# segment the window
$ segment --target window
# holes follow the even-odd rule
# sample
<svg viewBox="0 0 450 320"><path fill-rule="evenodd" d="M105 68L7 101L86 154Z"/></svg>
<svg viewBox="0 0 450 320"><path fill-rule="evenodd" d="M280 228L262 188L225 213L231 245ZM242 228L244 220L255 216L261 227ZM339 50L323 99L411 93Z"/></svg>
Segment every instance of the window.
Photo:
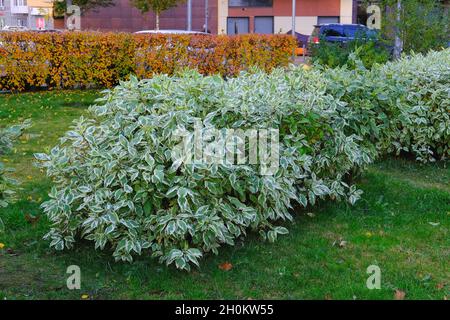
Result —
<svg viewBox="0 0 450 320"><path fill-rule="evenodd" d="M13 2L14 6L27 6L27 0L14 0Z"/></svg>
<svg viewBox="0 0 450 320"><path fill-rule="evenodd" d="M0 17L0 30L4 28L6 24L5 18Z"/></svg>
<svg viewBox="0 0 450 320"><path fill-rule="evenodd" d="M270 16L265 17L261 16L257 17L255 17L254 24L254 31L255 33L264 34L273 34L274 32L274 18Z"/></svg>
<svg viewBox="0 0 450 320"><path fill-rule="evenodd" d="M322 35L326 37L344 37L344 31L342 26L328 26L326 27L322 27Z"/></svg>
<svg viewBox="0 0 450 320"><path fill-rule="evenodd" d="M318 19L318 24L324 24L339 23L340 21L340 17L338 16L319 16Z"/></svg>
<svg viewBox="0 0 450 320"><path fill-rule="evenodd" d="M23 19L18 18L17 21L17 26L21 27L25 26L25 20Z"/></svg>
<svg viewBox="0 0 450 320"><path fill-rule="evenodd" d="M274 0L229 0L229 7L272 7L273 1Z"/></svg>
<svg viewBox="0 0 450 320"><path fill-rule="evenodd" d="M229 17L227 20L227 34L230 35L249 33L249 18L247 17Z"/></svg>
<svg viewBox="0 0 450 320"><path fill-rule="evenodd" d="M3 8L4 6L4 0L0 0L0 8ZM2 18L0 18L0 19L4 19Z"/></svg>

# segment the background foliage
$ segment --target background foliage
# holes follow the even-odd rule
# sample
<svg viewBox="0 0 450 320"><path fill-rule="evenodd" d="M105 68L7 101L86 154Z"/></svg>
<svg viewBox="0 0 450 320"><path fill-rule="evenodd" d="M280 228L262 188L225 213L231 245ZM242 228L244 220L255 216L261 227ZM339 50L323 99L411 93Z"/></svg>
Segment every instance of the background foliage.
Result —
<svg viewBox="0 0 450 320"><path fill-rule="evenodd" d="M448 1L436 0L381 0L376 3L382 7L382 18L381 22L383 38L390 40L393 45L395 36L397 33L402 43L403 51L408 55L411 51L425 53L431 50L436 50L447 47L450 40L449 35L449 16ZM397 19L398 7L400 3L399 19ZM372 2L365 0L366 5ZM446 1L447 7L443 6Z"/></svg>
<svg viewBox="0 0 450 320"><path fill-rule="evenodd" d="M383 44L372 41L364 41L356 40L343 44L324 41L320 41L320 43L311 47L311 54L312 62L317 63L332 68L343 66L355 67L353 63L355 57L361 61L366 68L370 68L376 63L381 64L387 62L390 57L390 49Z"/></svg>
<svg viewBox="0 0 450 320"><path fill-rule="evenodd" d="M292 52L296 44L292 37L281 35L204 36L182 35L143 35L83 32L58 34L54 33L39 34L30 32L10 33L2 32L0 36L0 89L21 91L37 87L45 86L50 88L111 87L132 74L136 75L140 78L150 78L156 74L172 74L176 71L187 67L196 69L203 74L220 74L224 76L233 76L253 66L269 71L276 67L287 66Z"/></svg>

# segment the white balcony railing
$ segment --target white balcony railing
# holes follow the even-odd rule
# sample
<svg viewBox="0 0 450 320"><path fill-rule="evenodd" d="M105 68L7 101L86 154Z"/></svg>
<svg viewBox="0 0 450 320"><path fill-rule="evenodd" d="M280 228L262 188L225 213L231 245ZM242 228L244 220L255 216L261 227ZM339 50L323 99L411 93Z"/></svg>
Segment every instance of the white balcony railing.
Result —
<svg viewBox="0 0 450 320"><path fill-rule="evenodd" d="M21 6L14 6L14 4L11 8L11 13L16 14L28 14L28 6L25 5Z"/></svg>

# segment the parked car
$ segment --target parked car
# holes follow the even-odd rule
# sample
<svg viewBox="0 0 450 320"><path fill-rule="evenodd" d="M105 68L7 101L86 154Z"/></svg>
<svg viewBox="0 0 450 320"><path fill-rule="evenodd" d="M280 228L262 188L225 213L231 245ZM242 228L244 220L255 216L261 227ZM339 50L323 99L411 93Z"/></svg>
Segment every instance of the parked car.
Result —
<svg viewBox="0 0 450 320"><path fill-rule="evenodd" d="M179 35L210 35L210 33L203 32L197 31L177 30L141 30L143 31L138 31L134 33L137 34L160 34Z"/></svg>
<svg viewBox="0 0 450 320"><path fill-rule="evenodd" d="M64 32L64 30L56 29L39 29L35 30L30 30L37 33L60 33Z"/></svg>
<svg viewBox="0 0 450 320"><path fill-rule="evenodd" d="M309 44L318 44L322 41L335 42L346 43L352 41L356 39L371 40L376 40L378 37L378 32L363 25L355 24L323 24L319 25L316 25L309 39Z"/></svg>
<svg viewBox="0 0 450 320"><path fill-rule="evenodd" d="M371 41L375 43L376 48L386 51L391 56L393 55L394 47L386 40L381 38L379 32L376 30L371 29L366 26L357 24L324 24L315 26L312 34L309 38L308 45L308 51L313 52L315 47L319 45L321 41L337 44L341 46L345 46L350 43L356 40L358 41L367 42Z"/></svg>
<svg viewBox="0 0 450 320"><path fill-rule="evenodd" d="M5 26L0 30L3 31L28 31L28 28L23 26Z"/></svg>

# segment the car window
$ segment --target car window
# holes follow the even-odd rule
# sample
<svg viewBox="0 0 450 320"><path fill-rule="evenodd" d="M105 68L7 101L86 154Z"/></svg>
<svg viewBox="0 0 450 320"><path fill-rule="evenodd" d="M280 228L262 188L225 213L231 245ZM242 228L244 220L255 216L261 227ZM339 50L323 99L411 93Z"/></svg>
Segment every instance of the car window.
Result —
<svg viewBox="0 0 450 320"><path fill-rule="evenodd" d="M323 36L328 37L342 37L344 36L343 27L341 26L325 26L327 27L323 27L321 32Z"/></svg>

